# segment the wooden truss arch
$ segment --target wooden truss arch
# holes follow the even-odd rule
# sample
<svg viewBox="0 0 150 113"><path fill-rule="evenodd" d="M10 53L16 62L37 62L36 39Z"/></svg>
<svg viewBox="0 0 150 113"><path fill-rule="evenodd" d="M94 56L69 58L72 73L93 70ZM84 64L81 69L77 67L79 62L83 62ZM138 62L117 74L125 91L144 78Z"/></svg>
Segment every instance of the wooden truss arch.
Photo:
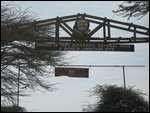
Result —
<svg viewBox="0 0 150 113"><path fill-rule="evenodd" d="M72 27L68 25L68 22L75 22L79 19L83 19L87 20L90 24L93 23L97 25L94 29L92 29L87 35L86 33L87 40L84 40L90 42L109 43L142 43L149 42L149 28L131 23L123 22L115 20L99 17L86 14L80 14L79 12L79 14L61 17L58 17L44 20L36 21L19 25L13 26L8 26L5 28L1 30L1 41L4 40L8 40L15 41L13 40L24 41L53 41L57 42L70 41L68 42L76 41L76 36L77 36ZM17 36L13 37L13 33L14 31L28 29L32 29L38 27L47 26L49 25L54 25L55 27L55 33L54 37L48 36L50 37L41 37L41 38L22 36ZM121 36L117 37L112 37L112 33L111 29L116 29L126 31L132 33L132 36L130 37ZM61 28L70 36L65 37L61 37L60 34L60 28ZM99 32L99 30L102 30L103 37L94 37L95 32ZM5 34L4 35L3 30L6 30L10 32L10 34ZM137 36L140 35L142 36Z"/></svg>

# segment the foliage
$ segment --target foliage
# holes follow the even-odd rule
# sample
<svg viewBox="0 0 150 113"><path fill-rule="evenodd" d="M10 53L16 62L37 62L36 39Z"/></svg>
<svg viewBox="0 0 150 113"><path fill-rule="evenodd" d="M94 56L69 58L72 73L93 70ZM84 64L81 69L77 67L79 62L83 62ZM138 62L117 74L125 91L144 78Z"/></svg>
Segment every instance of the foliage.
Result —
<svg viewBox="0 0 150 113"><path fill-rule="evenodd" d="M8 107L4 106L1 106L1 112L26 112L26 111L23 107L11 106L6 106Z"/></svg>
<svg viewBox="0 0 150 113"><path fill-rule="evenodd" d="M113 12L114 13L118 15L123 15L123 17L128 17L129 20L131 17L139 17L139 19L146 15L149 11L149 1L127 1L123 2L120 6L119 4L119 8L115 11L114 9Z"/></svg>
<svg viewBox="0 0 150 113"><path fill-rule="evenodd" d="M56 85L49 82L49 78L46 77L50 77L51 72L47 70L49 70L54 66L58 64L63 64L63 55L65 55L65 53L57 51L41 50L37 50L34 48L35 44L35 42L27 41L2 41L1 39L1 105L6 105L11 102L13 104L15 104L15 97L17 93L18 77L18 71L20 67L20 81L19 79L20 87L20 96L26 96L23 92L30 91L41 90L41 88L46 90L53 91L54 89L54 85ZM31 22L36 21L35 17L26 10L22 11L21 12L20 8L12 4L8 4L6 5L2 4L1 7L1 37L9 36L10 38L17 37L33 38L37 37L40 38L47 37L53 35L54 30L53 26L34 27L32 28L20 30L15 29L15 26L18 26L22 24Z"/></svg>
<svg viewBox="0 0 150 113"><path fill-rule="evenodd" d="M97 85L90 91L91 93L91 95L95 95L97 96L97 100L96 104L90 104L83 108L83 111L88 112L148 112L149 110L149 104L148 102L144 100L143 93L142 93L138 90L133 90L132 88L128 88L125 90L124 88L115 86L116 85L108 86L110 85L106 85L100 86L102 85Z"/></svg>

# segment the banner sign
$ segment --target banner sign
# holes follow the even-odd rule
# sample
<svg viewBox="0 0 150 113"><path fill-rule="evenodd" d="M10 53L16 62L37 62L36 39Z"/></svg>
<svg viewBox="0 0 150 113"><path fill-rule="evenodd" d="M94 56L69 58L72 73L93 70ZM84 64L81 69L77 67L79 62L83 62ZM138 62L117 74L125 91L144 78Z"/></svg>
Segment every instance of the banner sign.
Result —
<svg viewBox="0 0 150 113"><path fill-rule="evenodd" d="M89 69L87 68L65 68L63 67L59 68L61 67L56 67L55 70L55 75L56 77L61 76L75 77L88 78L89 74Z"/></svg>
<svg viewBox="0 0 150 113"><path fill-rule="evenodd" d="M58 42L60 43L54 42L36 42L35 45L35 49L45 49L52 50L67 51L125 51L134 52L134 45L125 45L119 44L121 45L111 44L105 44L94 42L87 42L89 43L85 42L87 43L76 42L70 43L72 42Z"/></svg>

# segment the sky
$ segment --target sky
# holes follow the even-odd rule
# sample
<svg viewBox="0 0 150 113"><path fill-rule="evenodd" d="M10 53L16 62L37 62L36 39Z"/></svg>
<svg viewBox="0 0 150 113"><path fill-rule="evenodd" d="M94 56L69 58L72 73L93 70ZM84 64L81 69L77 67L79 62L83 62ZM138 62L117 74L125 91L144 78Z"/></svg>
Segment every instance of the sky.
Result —
<svg viewBox="0 0 150 113"><path fill-rule="evenodd" d="M90 97L88 90L98 84L102 85L107 84L123 86L123 82L122 67L100 67L96 68L91 66L89 69L89 78L70 78L65 76L59 77L50 77L49 80L52 83L58 83L56 86L57 90L53 92L44 92L44 93L37 91L33 93L28 97L20 97L20 105L24 107L31 112L78 112L82 111L83 106L89 103L94 103L97 99L94 97ZM130 86L135 86L134 89L139 89L143 92L147 94L146 98L149 99L149 43L140 43L135 45L135 52L120 52L98 51L93 52L91 51L78 51L66 52L66 62L69 57L72 65L76 64L83 65L145 65L145 68L129 67L125 67L126 79L126 83L127 87ZM129 20L126 18L122 18L121 16L117 16L112 13L112 10L116 10L121 2L122 1L65 1L10 1L19 6L23 10L27 8L32 12L36 13L36 16L42 20L45 19L54 18L58 16L66 16L75 14L80 13L85 13L91 15L103 17L107 17L109 19L132 23L144 26L149 28L149 14L139 20L137 18L133 18ZM122 32L114 32L114 35L120 35L125 34ZM3 3L11 3L8 1L0 1Z"/></svg>

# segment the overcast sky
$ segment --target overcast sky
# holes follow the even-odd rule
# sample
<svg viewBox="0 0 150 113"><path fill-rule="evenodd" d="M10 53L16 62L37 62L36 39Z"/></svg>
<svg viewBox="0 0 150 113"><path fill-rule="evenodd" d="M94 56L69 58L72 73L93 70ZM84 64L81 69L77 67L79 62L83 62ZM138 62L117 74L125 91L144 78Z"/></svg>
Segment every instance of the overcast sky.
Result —
<svg viewBox="0 0 150 113"><path fill-rule="evenodd" d="M60 83L55 87L59 89L53 92L48 92L42 93L37 91L29 97L23 98L21 96L20 104L24 107L29 111L33 112L35 111L40 112L65 112L69 111L76 112L81 111L83 105L87 104L87 102L91 103L95 103L95 98L89 96L88 90L93 87L97 84L103 85L104 84L110 84L114 85L123 86L123 82L122 69L121 67L116 68L112 67L107 68L105 67L97 68L91 67L89 70L89 78L70 78L65 76L59 77L50 77L49 80L52 83ZM68 52L65 58L72 57L71 64L92 65L145 65L145 68L134 68L136 67L129 68L125 68L126 74L126 86L135 86L135 89L140 89L145 93L149 94L149 43L143 43L139 44L135 44L135 52L110 52L106 51L86 52L88 51ZM21 7L22 10L27 9L25 8L31 7L29 10L37 14L40 19L45 19L71 15L79 13L85 13L91 15L103 17L107 17L107 18L126 22L133 23L147 27L149 27L149 15L146 16L139 20L135 19L127 20L127 18L123 18L120 16L114 16L111 10L116 10L121 2L115 1L66 1L19 1L10 1L13 3ZM114 33L117 35L121 35L122 32L118 33ZM9 3L9 1L6 2Z"/></svg>

